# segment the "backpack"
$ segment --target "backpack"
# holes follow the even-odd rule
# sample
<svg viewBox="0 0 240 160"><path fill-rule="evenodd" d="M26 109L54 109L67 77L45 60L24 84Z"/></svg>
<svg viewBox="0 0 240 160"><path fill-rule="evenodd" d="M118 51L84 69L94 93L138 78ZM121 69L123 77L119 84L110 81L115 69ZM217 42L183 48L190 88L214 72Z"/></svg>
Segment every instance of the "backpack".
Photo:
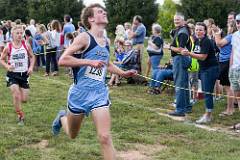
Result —
<svg viewBox="0 0 240 160"><path fill-rule="evenodd" d="M32 43L31 47L32 45L32 50L34 54L38 54L41 53L41 46L34 37L33 39L32 37Z"/></svg>
<svg viewBox="0 0 240 160"><path fill-rule="evenodd" d="M197 59L196 58L192 58L191 56L191 64L188 69L189 72L195 72L199 71L199 64ZM192 52L194 48L194 39L191 35L188 40L188 41L190 44L191 50L190 51ZM176 44L178 48L179 46L178 35L176 38Z"/></svg>

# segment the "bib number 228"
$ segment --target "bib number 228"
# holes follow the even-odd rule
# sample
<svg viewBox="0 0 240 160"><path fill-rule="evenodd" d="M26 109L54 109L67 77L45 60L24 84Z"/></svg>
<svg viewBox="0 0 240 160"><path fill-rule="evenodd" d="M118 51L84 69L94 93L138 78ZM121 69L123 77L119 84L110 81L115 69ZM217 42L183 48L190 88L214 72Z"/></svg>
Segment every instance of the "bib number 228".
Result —
<svg viewBox="0 0 240 160"><path fill-rule="evenodd" d="M85 75L90 78L93 79L100 81L102 81L104 76L105 67L101 68L97 68L88 66L86 70Z"/></svg>
<svg viewBox="0 0 240 160"><path fill-rule="evenodd" d="M90 71L88 72L91 74L98 76L102 76L102 68L97 68L91 67Z"/></svg>

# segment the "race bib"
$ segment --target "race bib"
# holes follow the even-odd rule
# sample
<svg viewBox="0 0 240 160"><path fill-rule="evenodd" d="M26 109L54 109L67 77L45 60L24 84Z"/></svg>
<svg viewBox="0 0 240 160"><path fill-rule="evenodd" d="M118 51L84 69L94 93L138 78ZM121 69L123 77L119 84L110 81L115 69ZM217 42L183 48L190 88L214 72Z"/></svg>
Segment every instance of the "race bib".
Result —
<svg viewBox="0 0 240 160"><path fill-rule="evenodd" d="M11 63L11 64L14 68L14 72L26 72L28 69L28 63L22 61L19 61L15 62Z"/></svg>
<svg viewBox="0 0 240 160"><path fill-rule="evenodd" d="M24 62L15 62L14 65L15 68L22 68L24 66L23 63Z"/></svg>
<svg viewBox="0 0 240 160"><path fill-rule="evenodd" d="M105 80L104 79L105 74L106 70L106 67L98 68L93 67L89 66L87 66L85 74L86 77L96 80L101 81Z"/></svg>

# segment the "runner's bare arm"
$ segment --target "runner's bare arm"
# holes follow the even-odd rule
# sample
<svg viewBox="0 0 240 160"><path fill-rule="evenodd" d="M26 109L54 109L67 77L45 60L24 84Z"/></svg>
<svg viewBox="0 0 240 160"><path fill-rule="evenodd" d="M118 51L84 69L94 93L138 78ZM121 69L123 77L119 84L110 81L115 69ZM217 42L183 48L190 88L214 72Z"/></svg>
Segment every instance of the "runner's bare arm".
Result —
<svg viewBox="0 0 240 160"><path fill-rule="evenodd" d="M108 71L111 73L118 74L119 75L127 78L128 77L136 76L137 75L137 71L133 70L123 71L123 70L119 68L115 65L113 63L109 62L108 67Z"/></svg>
<svg viewBox="0 0 240 160"><path fill-rule="evenodd" d="M34 55L30 44L27 44L28 49L28 53L27 51L30 60L30 64L28 72L28 74L31 74L33 70L35 63L35 56Z"/></svg>
<svg viewBox="0 0 240 160"><path fill-rule="evenodd" d="M9 71L13 70L15 68L6 63L6 58L9 51L8 52L8 47L5 47L1 55L0 61L1 63L4 67L5 68Z"/></svg>

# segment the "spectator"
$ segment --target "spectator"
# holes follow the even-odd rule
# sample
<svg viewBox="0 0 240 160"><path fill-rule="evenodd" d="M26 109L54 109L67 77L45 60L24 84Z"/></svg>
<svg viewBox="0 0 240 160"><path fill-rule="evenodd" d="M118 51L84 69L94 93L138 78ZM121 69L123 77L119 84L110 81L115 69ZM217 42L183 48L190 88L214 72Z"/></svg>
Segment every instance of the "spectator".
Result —
<svg viewBox="0 0 240 160"><path fill-rule="evenodd" d="M198 79L199 72L198 74L199 64L197 64L197 67L196 65L195 70L188 70L189 72L189 81L191 90L190 101L191 105L195 104L197 100L198 82L199 77ZM195 32L195 23L194 19L188 19L187 23L187 27L188 26L191 33L190 39L191 38L193 42L193 44L196 39ZM192 61L195 60L196 62L196 59L192 59ZM193 47L192 45L191 50Z"/></svg>
<svg viewBox="0 0 240 160"><path fill-rule="evenodd" d="M148 90L148 93L151 94L160 94L161 92L162 81L163 82L165 81L163 80L169 79L173 80L173 76L172 63L172 58L168 63L167 62L163 68L161 68L161 67L157 69L153 70L153 74L152 79L155 79L153 80L151 81L150 86L150 90ZM159 81L158 82L154 81L155 80Z"/></svg>
<svg viewBox="0 0 240 160"><path fill-rule="evenodd" d="M10 42L12 39L11 34L12 22L13 21L9 20L4 24L2 31L3 29L4 41L5 43Z"/></svg>
<svg viewBox="0 0 240 160"><path fill-rule="evenodd" d="M161 33L161 29L162 29L160 25L158 24L153 24L152 27L152 35L149 40L148 43L147 51L149 56L148 61L146 76L147 74L147 77L150 72L150 68L152 67L152 71L154 71L154 69L157 69L160 64L160 62L163 56L163 44L164 42L160 35Z"/></svg>
<svg viewBox="0 0 240 160"><path fill-rule="evenodd" d="M237 14L233 11L232 11L228 14L227 23L228 23L235 20L235 15Z"/></svg>
<svg viewBox="0 0 240 160"><path fill-rule="evenodd" d="M190 51L186 49L182 49L181 53L184 55L190 56L194 58L198 59L200 70L199 70L202 88L203 92L204 92L205 102L206 111L204 115L198 120L197 119L196 123L207 123L211 122L212 118L213 104L213 98L212 94L214 89L214 85L218 76L219 70L218 62L217 61L213 44L209 38L207 36L207 26L202 22L198 22L197 24L196 22L195 32L197 39L196 39L193 52L190 52Z"/></svg>
<svg viewBox="0 0 240 160"><path fill-rule="evenodd" d="M122 43L123 44L126 39L126 35L125 30L123 25L117 25L115 33L116 36L114 42L115 47L118 47L119 44L117 43Z"/></svg>
<svg viewBox="0 0 240 160"><path fill-rule="evenodd" d="M184 16L180 13L176 13L174 17L174 22L176 29L174 32L173 40L171 45L165 45L165 49L166 48L172 51L171 52L173 59L173 71L174 83L176 87L175 89L176 105L176 110L173 112L169 113L169 115L176 116L185 116L185 113L189 113L192 112L192 106L190 105L189 96L189 91L179 88L188 88L189 85L188 80L188 68L191 64L191 59L187 56L181 55L182 48L186 48L189 50L191 49L190 42L190 34L191 34L187 27L185 25Z"/></svg>
<svg viewBox="0 0 240 160"><path fill-rule="evenodd" d="M58 73L58 66L56 56L56 49L57 49L56 45L54 41L56 41L57 40L53 39L52 33L49 31L47 31L46 27L42 24L41 26L40 24L41 34L44 39L45 39L46 43L45 42L46 48L46 71L44 75L45 76L49 76L50 72L50 68L52 64L53 66L53 71L52 76L56 76Z"/></svg>
<svg viewBox="0 0 240 160"><path fill-rule="evenodd" d="M86 31L86 28L85 30L84 26L80 20L78 23L78 32L81 33Z"/></svg>
<svg viewBox="0 0 240 160"><path fill-rule="evenodd" d="M133 22L133 26L132 26L133 28L131 32L129 34L129 38L132 39L134 48L140 51L140 63L142 63L142 58L144 50L144 41L146 34L146 29L142 22L142 17L138 15L136 15L135 17L134 15ZM141 68L140 71L141 73Z"/></svg>
<svg viewBox="0 0 240 160"><path fill-rule="evenodd" d="M4 37L3 33L2 26L0 26L0 56L2 52L4 48L5 43L4 45Z"/></svg>
<svg viewBox="0 0 240 160"><path fill-rule="evenodd" d="M129 39L129 35L131 31L131 23L127 22L125 22L124 25L125 30L126 34L126 38Z"/></svg>
<svg viewBox="0 0 240 160"><path fill-rule="evenodd" d="M187 19L186 23L189 25L190 24L196 25L195 24L195 20L192 18L188 18L190 19Z"/></svg>
<svg viewBox="0 0 240 160"><path fill-rule="evenodd" d="M53 40L54 46L58 47L57 48L56 51L57 49L56 55L57 53L56 57L57 55L57 61L60 57L61 53L60 36L61 38L61 24L58 20L54 20L51 22L51 26L52 30L51 32Z"/></svg>
<svg viewBox="0 0 240 160"><path fill-rule="evenodd" d="M30 30L30 31L33 37L35 36L37 30L35 26L35 21L36 20L32 19L30 20L30 24L26 29Z"/></svg>
<svg viewBox="0 0 240 160"><path fill-rule="evenodd" d="M69 44L69 43L66 38L66 34L69 33L73 33L75 30L75 26L72 24L70 15L66 15L65 14L64 19L65 24L63 28L64 38L64 46L68 44Z"/></svg>
<svg viewBox="0 0 240 160"><path fill-rule="evenodd" d="M41 46L41 50L40 54L36 55L36 63L37 61L36 65L37 67L42 66L44 69L46 65L46 62L44 52L44 45L47 44L47 39L44 37L43 37L42 33L46 32L45 31L43 26L39 24L36 28L37 30L35 34L34 39L36 39Z"/></svg>
<svg viewBox="0 0 240 160"><path fill-rule="evenodd" d="M113 63L119 67L121 67L122 61L123 60L125 55L125 51L123 45L124 45L124 41L119 41L118 44L117 48L115 50L115 57L116 57L114 62ZM121 82L120 83L120 79L119 75L115 74L113 74L112 73L111 78L108 84L110 86L116 85L114 86L119 86Z"/></svg>
<svg viewBox="0 0 240 160"><path fill-rule="evenodd" d="M232 52L230 62L229 78L231 86L234 92L235 97L237 97L238 104L239 110L240 108L240 72L240 60L239 62L240 56L240 47L239 43L240 35L240 12L236 17L236 24L238 31L233 34L232 37L232 43L231 41L232 47ZM236 130L240 130L240 123L233 125L232 129Z"/></svg>
<svg viewBox="0 0 240 160"><path fill-rule="evenodd" d="M207 35L209 39L210 39L213 44L216 56L217 56L217 60L219 60L219 55L220 51L216 44L213 33L213 29L217 27L216 26L213 18L207 18L209 19L205 20L205 22L204 22L207 27ZM219 78L218 78L215 84L215 97L214 97L216 101L221 99L222 98L221 95L223 94L223 90L221 84L220 86L220 82Z"/></svg>
<svg viewBox="0 0 240 160"><path fill-rule="evenodd" d="M237 32L236 22L234 21L229 21L228 24L228 31L227 36L226 36L223 38L221 38L221 31L218 27L213 30L214 35L216 43L220 49L219 59L220 69L220 73L219 77L220 83L224 88L228 96L227 99L227 106L225 111L220 114L220 116L232 115L234 111L234 109L233 105L234 99L232 98L233 94L233 92L231 88L230 87L230 83L228 75L229 73L229 63L232 50L231 39L232 39L232 35L236 30Z"/></svg>
<svg viewBox="0 0 240 160"><path fill-rule="evenodd" d="M21 25L22 21L21 23L21 19L16 19L15 21L16 25Z"/></svg>
<svg viewBox="0 0 240 160"><path fill-rule="evenodd" d="M236 17L236 24L238 31L233 34L232 37L232 43L231 41L232 47L232 52L230 62L230 66L229 75L230 83L236 97L239 97L237 98L239 109L240 107L240 82L239 84L240 80L240 60L239 62L240 56L240 47L239 43L240 35L240 15L239 13Z"/></svg>

